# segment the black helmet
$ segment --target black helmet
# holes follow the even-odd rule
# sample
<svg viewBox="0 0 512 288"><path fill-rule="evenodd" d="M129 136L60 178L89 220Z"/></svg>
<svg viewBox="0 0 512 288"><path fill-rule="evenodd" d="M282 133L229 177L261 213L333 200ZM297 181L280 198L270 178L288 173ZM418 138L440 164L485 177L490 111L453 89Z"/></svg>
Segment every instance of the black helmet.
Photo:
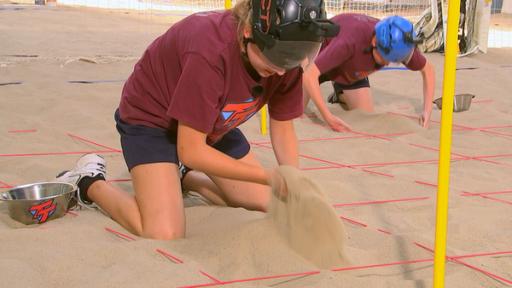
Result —
<svg viewBox="0 0 512 288"><path fill-rule="evenodd" d="M328 20L324 6L323 0L251 0L253 12L252 23L252 39L249 40L256 44L266 57L274 64L279 67L286 69L291 69L301 65L306 58L311 62L320 49L321 43L324 39L336 36L339 32L339 26Z"/></svg>

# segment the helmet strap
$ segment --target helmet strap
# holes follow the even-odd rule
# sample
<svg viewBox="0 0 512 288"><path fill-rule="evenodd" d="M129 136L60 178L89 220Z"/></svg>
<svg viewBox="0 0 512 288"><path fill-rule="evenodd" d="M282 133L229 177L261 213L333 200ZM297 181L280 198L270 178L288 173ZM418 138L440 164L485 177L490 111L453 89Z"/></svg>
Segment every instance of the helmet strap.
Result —
<svg viewBox="0 0 512 288"><path fill-rule="evenodd" d="M257 81L258 82L260 81L261 77L259 74L252 65L249 59L247 48L247 47L249 43L253 43L254 45L254 39L244 37L243 40L244 49L241 52L241 56L244 67L253 80Z"/></svg>

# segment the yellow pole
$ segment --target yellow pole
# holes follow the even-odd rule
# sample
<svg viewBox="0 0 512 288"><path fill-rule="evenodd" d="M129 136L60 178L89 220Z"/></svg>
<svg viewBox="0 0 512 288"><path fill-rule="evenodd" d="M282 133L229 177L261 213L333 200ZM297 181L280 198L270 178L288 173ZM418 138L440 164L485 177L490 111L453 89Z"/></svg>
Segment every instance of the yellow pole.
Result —
<svg viewBox="0 0 512 288"><path fill-rule="evenodd" d="M224 6L226 10L231 9L232 7L232 1L230 0L225 0L225 4Z"/></svg>
<svg viewBox="0 0 512 288"><path fill-rule="evenodd" d="M440 143L438 181L437 206L434 263L434 275L433 288L444 288L447 229L448 203L449 185L450 161L452 129L453 103L455 90L456 62L458 47L458 29L460 13L460 0L448 0L447 38L446 36L444 71L442 108L441 122Z"/></svg>
<svg viewBox="0 0 512 288"><path fill-rule="evenodd" d="M260 130L262 135L266 135L267 133L267 105L265 105L260 109L261 117Z"/></svg>

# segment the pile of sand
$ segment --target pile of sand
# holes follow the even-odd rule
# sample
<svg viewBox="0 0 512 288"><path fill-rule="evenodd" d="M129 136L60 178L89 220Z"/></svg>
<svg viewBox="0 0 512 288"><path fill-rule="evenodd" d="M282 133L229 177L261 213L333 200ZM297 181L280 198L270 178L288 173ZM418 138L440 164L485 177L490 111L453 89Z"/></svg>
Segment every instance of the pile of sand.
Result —
<svg viewBox="0 0 512 288"><path fill-rule="evenodd" d="M296 252L320 268L331 268L342 265L344 261L343 249L344 239L344 226L329 203L325 194L321 189L319 185L297 168L289 166L280 166L276 171L279 175L274 177L272 185L273 193L268 216L273 220L282 236Z"/></svg>

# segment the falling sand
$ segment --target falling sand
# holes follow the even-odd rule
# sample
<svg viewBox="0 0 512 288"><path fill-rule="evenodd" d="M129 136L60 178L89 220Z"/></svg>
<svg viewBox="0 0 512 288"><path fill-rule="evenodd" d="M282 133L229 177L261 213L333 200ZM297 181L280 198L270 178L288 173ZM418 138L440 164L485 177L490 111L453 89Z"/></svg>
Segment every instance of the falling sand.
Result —
<svg viewBox="0 0 512 288"><path fill-rule="evenodd" d="M320 268L326 269L341 266L344 262L343 248L344 240L344 227L318 184L299 170L290 166L281 166L275 171L283 178L274 177L272 185L273 193L268 216L273 220L282 236L296 252Z"/></svg>

